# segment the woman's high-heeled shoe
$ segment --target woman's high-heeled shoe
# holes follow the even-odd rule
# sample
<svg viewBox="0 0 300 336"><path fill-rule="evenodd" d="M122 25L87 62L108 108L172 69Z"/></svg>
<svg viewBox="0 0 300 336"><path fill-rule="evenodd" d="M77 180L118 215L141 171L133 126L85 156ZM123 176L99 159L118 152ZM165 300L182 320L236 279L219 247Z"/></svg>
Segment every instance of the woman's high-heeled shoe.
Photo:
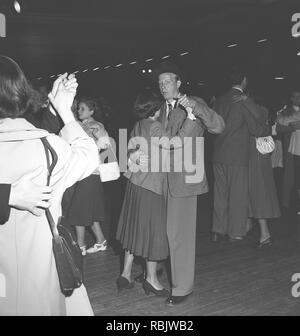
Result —
<svg viewBox="0 0 300 336"><path fill-rule="evenodd" d="M129 282L125 277L121 276L117 279L117 282L116 280L118 291L120 291L124 289L132 289L134 286L134 282Z"/></svg>
<svg viewBox="0 0 300 336"><path fill-rule="evenodd" d="M143 288L145 292L146 295L149 295L150 293L151 292L157 296L164 297L168 297L169 295L169 291L164 288L162 290L158 290L153 287L147 280L144 280L143 284Z"/></svg>

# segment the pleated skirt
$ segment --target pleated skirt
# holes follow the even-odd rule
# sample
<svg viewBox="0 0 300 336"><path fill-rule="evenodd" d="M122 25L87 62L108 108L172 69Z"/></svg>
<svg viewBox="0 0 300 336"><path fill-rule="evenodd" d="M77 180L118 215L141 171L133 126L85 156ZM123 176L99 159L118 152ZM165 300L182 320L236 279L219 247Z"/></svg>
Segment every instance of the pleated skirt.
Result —
<svg viewBox="0 0 300 336"><path fill-rule="evenodd" d="M121 243L123 248L129 251L136 256L140 256L150 261L154 261L163 260L167 258L169 254L169 249L166 228L166 202L164 197L149 190L140 187L128 181L126 188L125 195L119 219L116 237Z"/></svg>

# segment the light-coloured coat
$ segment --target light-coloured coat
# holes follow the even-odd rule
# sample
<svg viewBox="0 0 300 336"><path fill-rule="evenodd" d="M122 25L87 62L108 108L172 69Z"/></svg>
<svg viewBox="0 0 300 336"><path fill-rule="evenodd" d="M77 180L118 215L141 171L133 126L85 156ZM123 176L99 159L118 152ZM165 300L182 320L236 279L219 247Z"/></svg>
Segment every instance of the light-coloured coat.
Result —
<svg viewBox="0 0 300 336"><path fill-rule="evenodd" d="M0 315L66 315L66 302L71 302L74 294L77 301L79 291L86 293L84 288L76 290L73 295L67 299L61 294L55 262L52 250L52 238L46 216L37 217L26 211L12 209L8 220L5 224L0 226ZM71 122L62 129L60 137L50 134L46 131L37 129L24 119L7 119L0 120L0 183L13 183L25 174L32 172L40 167L44 168L40 176L36 177L33 182L40 185L46 185L47 167L45 152L40 138L45 136L57 154L58 160L51 177L50 184L53 190L50 210L56 222L61 214L61 199L65 190L77 181L89 176L99 164L98 151L94 142L82 129L77 122Z"/></svg>

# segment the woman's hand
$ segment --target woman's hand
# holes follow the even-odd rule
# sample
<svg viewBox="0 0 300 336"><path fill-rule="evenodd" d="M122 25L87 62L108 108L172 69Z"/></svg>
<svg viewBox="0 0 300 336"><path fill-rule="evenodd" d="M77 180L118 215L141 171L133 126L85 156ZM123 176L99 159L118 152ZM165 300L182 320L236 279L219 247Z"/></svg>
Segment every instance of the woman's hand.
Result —
<svg viewBox="0 0 300 336"><path fill-rule="evenodd" d="M290 125L288 126L290 126L294 129L292 130L300 130L300 121L296 121L288 124Z"/></svg>
<svg viewBox="0 0 300 336"><path fill-rule="evenodd" d="M233 102L236 103L242 102L246 100L248 97L244 94L240 95L234 95L233 98Z"/></svg>
<svg viewBox="0 0 300 336"><path fill-rule="evenodd" d="M69 75L66 73L56 79L53 85L52 91L50 92L48 96L51 103L55 109L59 114L65 124L71 121L74 121L75 119L71 109L77 89L78 85L77 81L74 74Z"/></svg>
<svg viewBox="0 0 300 336"><path fill-rule="evenodd" d="M182 105L185 109L189 107L193 110L196 104L195 100L192 99L187 97L188 96L185 95L181 96L178 100L178 105Z"/></svg>
<svg viewBox="0 0 300 336"><path fill-rule="evenodd" d="M134 163L141 166L148 166L149 158L149 156L145 154L142 150L138 149L135 151L131 151L129 155L129 160L130 160Z"/></svg>

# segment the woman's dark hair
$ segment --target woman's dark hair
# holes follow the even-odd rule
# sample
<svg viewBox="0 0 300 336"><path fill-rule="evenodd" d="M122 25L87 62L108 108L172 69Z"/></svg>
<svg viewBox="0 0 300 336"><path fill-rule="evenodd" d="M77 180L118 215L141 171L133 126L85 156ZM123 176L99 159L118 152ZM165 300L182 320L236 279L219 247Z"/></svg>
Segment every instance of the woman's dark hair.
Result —
<svg viewBox="0 0 300 336"><path fill-rule="evenodd" d="M33 101L34 91L28 82L23 72L16 62L10 58L5 56L0 56L0 118L17 118L22 116L33 108Z"/></svg>
<svg viewBox="0 0 300 336"><path fill-rule="evenodd" d="M83 97L79 99L78 104L79 105L80 103L84 103L89 109L94 111L93 117L95 120L100 122L103 123L104 119L104 117L103 112L98 103L96 99L89 97Z"/></svg>
<svg viewBox="0 0 300 336"><path fill-rule="evenodd" d="M155 115L156 111L158 111L163 103L162 99L159 94L149 89L145 90L139 94L135 102L134 107L133 113L135 117L141 120Z"/></svg>

